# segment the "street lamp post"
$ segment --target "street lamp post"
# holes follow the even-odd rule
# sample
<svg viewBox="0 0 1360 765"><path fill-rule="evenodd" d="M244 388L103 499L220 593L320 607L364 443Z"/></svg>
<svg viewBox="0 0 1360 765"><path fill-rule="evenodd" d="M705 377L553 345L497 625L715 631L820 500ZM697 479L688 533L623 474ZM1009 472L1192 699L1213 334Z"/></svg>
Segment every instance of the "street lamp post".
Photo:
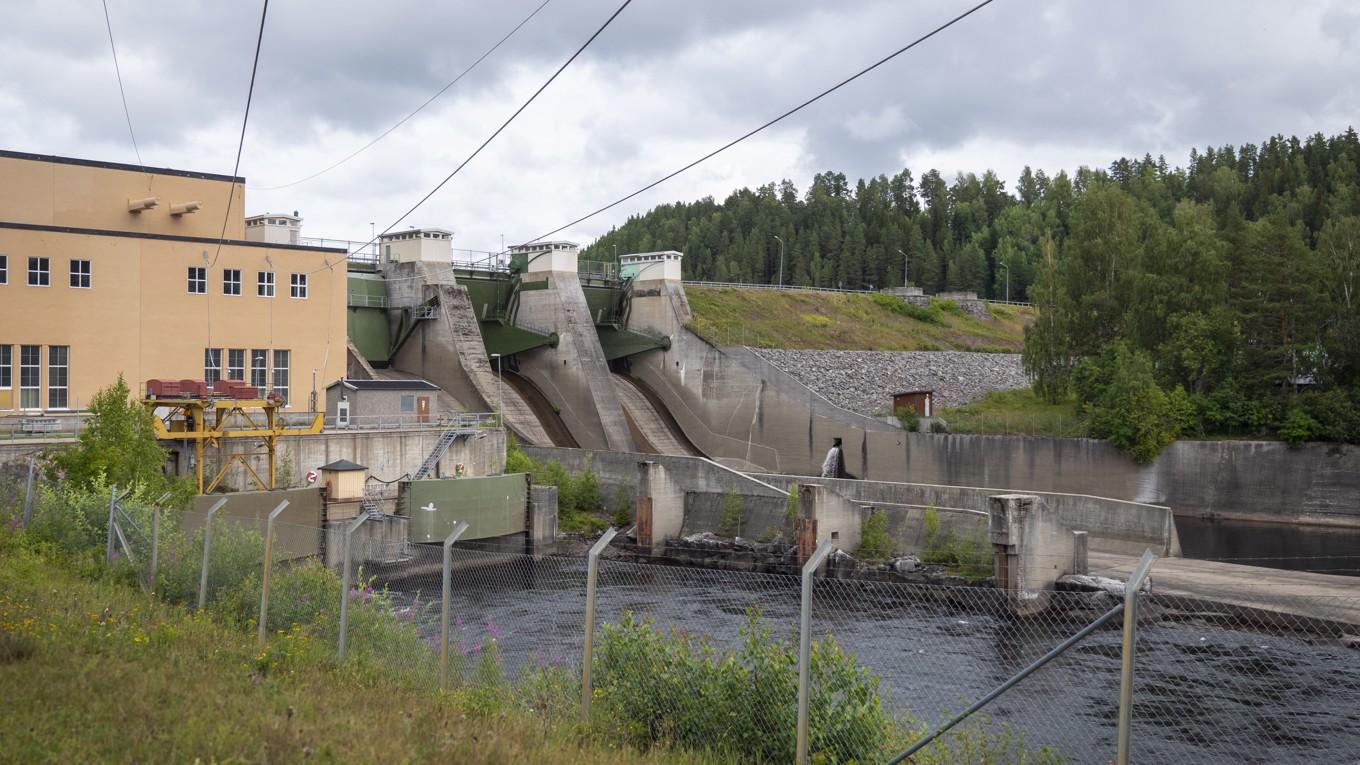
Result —
<svg viewBox="0 0 1360 765"><path fill-rule="evenodd" d="M1005 263L999 263L1000 266L1006 270L1005 281L1005 299L1008 304L1009 302L1009 265Z"/></svg>
<svg viewBox="0 0 1360 765"><path fill-rule="evenodd" d="M784 243L781 237L776 234L773 238L780 243L780 261L778 275L778 285L782 288L782 276L784 261Z"/></svg>
<svg viewBox="0 0 1360 765"><path fill-rule="evenodd" d="M904 257L904 288L909 286L909 257L903 250L899 249L896 251Z"/></svg>

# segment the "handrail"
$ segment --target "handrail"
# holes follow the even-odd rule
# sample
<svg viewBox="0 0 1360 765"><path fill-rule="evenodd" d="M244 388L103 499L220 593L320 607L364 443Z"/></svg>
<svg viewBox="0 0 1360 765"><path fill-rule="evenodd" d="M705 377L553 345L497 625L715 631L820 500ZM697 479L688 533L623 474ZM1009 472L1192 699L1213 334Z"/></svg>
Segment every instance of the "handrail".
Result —
<svg viewBox="0 0 1360 765"><path fill-rule="evenodd" d="M1103 615L1009 679L946 723L938 727L896 757L889 761L886 765L898 765L992 701L1079 642L1123 612L1125 608L1124 603L1119 603Z"/></svg>

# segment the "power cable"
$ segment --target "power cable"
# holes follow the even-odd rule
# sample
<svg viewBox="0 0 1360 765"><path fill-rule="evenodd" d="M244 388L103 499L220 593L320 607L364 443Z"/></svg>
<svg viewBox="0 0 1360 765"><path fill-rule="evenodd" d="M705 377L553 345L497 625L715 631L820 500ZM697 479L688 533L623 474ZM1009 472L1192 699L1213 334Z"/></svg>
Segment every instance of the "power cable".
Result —
<svg viewBox="0 0 1360 765"><path fill-rule="evenodd" d="M225 236L225 231L230 219L230 212L234 198L235 187L237 183L240 163L256 78L267 14L269 0L264 0L254 56L247 98L234 166L221 230L212 262L208 266L209 272L217 261ZM211 338L211 304L208 302L208 347L212 347ZM205 279L211 279L211 273L205 273Z"/></svg>
<svg viewBox="0 0 1360 765"><path fill-rule="evenodd" d="M108 9L106 0L101 0L105 18L120 95L131 140L138 164L144 166L140 153L133 126L121 76L121 72Z"/></svg>
<svg viewBox="0 0 1360 765"><path fill-rule="evenodd" d="M262 191L278 190L298 185L316 178L344 164L376 144L439 98L454 85L470 73L482 62L513 36L552 0L544 0L533 11L452 80L446 84L416 108L361 147L338 161L325 168L303 178L285 184L273 186L251 186L250 189Z"/></svg>
<svg viewBox="0 0 1360 765"><path fill-rule="evenodd" d="M613 208L679 175L772 126L924 42L988 5L995 0L984 0L892 53L752 130L674 171L588 214L530 240L526 244L540 241Z"/></svg>
<svg viewBox="0 0 1360 765"><path fill-rule="evenodd" d="M381 232L356 249L357 252L374 243L401 223L434 195L478 155L502 132L577 58L581 55L606 28L631 4L632 0L625 0L605 21L554 73L483 142L449 174L415 204Z"/></svg>

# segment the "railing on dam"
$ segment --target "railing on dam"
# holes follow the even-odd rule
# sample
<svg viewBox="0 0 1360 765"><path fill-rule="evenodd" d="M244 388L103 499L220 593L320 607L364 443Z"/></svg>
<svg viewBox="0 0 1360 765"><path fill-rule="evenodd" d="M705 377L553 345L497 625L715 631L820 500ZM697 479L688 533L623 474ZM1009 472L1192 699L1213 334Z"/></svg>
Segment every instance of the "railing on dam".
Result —
<svg viewBox="0 0 1360 765"><path fill-rule="evenodd" d="M349 430L362 431L366 430L449 429L495 429L501 427L499 416L495 413L444 412L437 415L403 414L352 415L347 417L329 416L325 417L325 429L329 431L336 430Z"/></svg>
<svg viewBox="0 0 1360 765"><path fill-rule="evenodd" d="M1160 591L1155 585L1129 593L1114 579L1042 592L1043 609L1023 619L1014 616L1006 595L988 582L938 576L904 580L883 569L864 571L838 553L804 579L792 561L750 572L750 552L704 568L654 564L622 534L592 564L578 555L524 554L521 546L401 544L402 522L368 516L332 517L330 524L270 523L264 518L170 512L107 499L112 517L107 564L162 599L207 608L260 632L262 656L281 656L300 636L338 655L355 677L386 678L434 696L446 671L449 686L485 690L558 721L589 714L594 731L636 744L718 751L745 761L793 762L797 750L800 685L807 703L806 755L817 762L886 762L1076 636L1084 639L1027 674L984 709L930 742L917 762L1105 763L1116 759L1121 708L1130 715L1129 762L1189 765L1245 762L1350 763L1360 748L1360 665L1346 639L1358 626L1268 610L1235 608ZM1340 613L1360 608L1360 595L1318 597L1290 596L1293 613ZM1137 640L1126 640L1111 609L1135 602ZM42 499L33 511L33 525L60 523L67 509ZM799 637L807 636L806 675L799 674ZM1120 685L1127 669L1135 682Z"/></svg>

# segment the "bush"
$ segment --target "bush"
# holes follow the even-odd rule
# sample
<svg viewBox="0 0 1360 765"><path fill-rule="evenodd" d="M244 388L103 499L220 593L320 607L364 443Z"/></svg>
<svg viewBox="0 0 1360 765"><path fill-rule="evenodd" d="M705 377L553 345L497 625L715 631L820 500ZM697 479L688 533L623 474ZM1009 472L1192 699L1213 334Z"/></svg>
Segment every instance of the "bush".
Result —
<svg viewBox="0 0 1360 765"><path fill-rule="evenodd" d="M505 473L533 473L535 469L535 462L526 455L513 433L506 430L506 454Z"/></svg>
<svg viewBox="0 0 1360 765"><path fill-rule="evenodd" d="M213 521L206 600L210 605L238 588L249 578L259 576L263 558L263 539L260 534L227 519L217 518ZM202 565L203 533L202 528L188 536L181 532L178 522L171 518L162 523L160 561L157 576L157 594L165 601L194 607L197 603ZM254 602L258 609L258 596Z"/></svg>
<svg viewBox="0 0 1360 765"><path fill-rule="evenodd" d="M875 510L862 522L861 537L861 542L855 556L866 561L881 561L890 558L893 553L893 542L887 531L886 515L882 511Z"/></svg>
<svg viewBox="0 0 1360 765"><path fill-rule="evenodd" d="M791 762L794 758L798 674L796 645L775 639L754 610L741 630L741 644L732 652L723 652L685 632L662 633L652 622L626 614L620 623L604 625L597 655L595 688L605 724L627 740L644 745L665 744L739 755L745 760L757 762ZM895 725L883 709L878 690L879 680L830 638L812 642L810 672L814 688L809 711L809 750L816 762L870 762L883 760Z"/></svg>
<svg viewBox="0 0 1360 765"><path fill-rule="evenodd" d="M920 418L914 407L904 406L896 408L894 415L902 425L903 428L910 432L916 432L919 428Z"/></svg>
<svg viewBox="0 0 1360 765"><path fill-rule="evenodd" d="M943 566L951 573L971 579L983 579L993 574L993 564L986 540L980 536L971 538L956 537L952 532L942 532L939 514L932 503L926 509L923 522L925 534L925 543L921 558L923 562Z"/></svg>
<svg viewBox="0 0 1360 765"><path fill-rule="evenodd" d="M944 324L944 318L940 308L932 298L930 307L915 305L895 296L879 293L871 295L872 301L880 307L897 314L930 324L939 325Z"/></svg>
<svg viewBox="0 0 1360 765"><path fill-rule="evenodd" d="M791 532L796 532L798 520L801 513L800 509L799 486L797 483L792 483L789 489L785 513L785 522L789 527Z"/></svg>
<svg viewBox="0 0 1360 765"><path fill-rule="evenodd" d="M1293 448L1298 448L1305 442L1319 437L1323 431L1323 427L1317 420L1300 408L1296 406L1290 408L1278 429L1279 436Z"/></svg>
<svg viewBox="0 0 1360 765"><path fill-rule="evenodd" d="M617 528L622 529L629 527L632 523L631 502L632 497L628 486L624 484L619 484L615 492L613 525Z"/></svg>
<svg viewBox="0 0 1360 765"><path fill-rule="evenodd" d="M743 513L741 499L735 489L730 488L723 494L722 505L722 514L719 529L720 536L735 537L740 535L743 518Z"/></svg>

